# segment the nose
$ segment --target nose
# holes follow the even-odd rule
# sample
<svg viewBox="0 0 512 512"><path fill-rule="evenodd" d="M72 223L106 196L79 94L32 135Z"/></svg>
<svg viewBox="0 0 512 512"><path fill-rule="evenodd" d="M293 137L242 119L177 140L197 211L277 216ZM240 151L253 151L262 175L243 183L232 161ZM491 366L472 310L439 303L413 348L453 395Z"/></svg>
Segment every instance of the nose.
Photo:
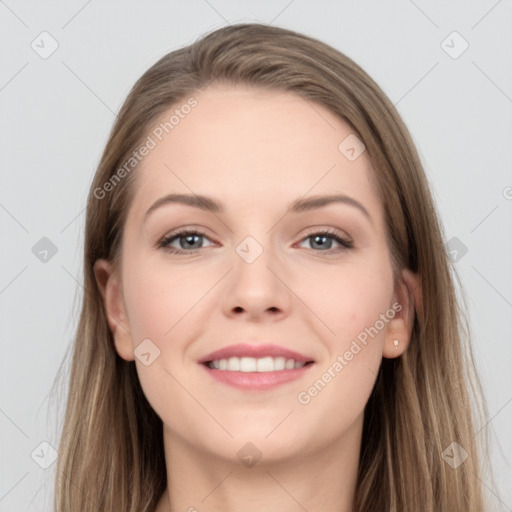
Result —
<svg viewBox="0 0 512 512"><path fill-rule="evenodd" d="M224 313L228 316L248 321L261 322L282 320L289 315L292 302L291 297L292 293L286 284L287 278L285 271L271 251L262 247L255 248L254 243L240 247L233 257L233 269L227 276L229 281L225 290L225 298L223 302ZM243 252L244 247L254 254L254 250L263 251L254 261Z"/></svg>

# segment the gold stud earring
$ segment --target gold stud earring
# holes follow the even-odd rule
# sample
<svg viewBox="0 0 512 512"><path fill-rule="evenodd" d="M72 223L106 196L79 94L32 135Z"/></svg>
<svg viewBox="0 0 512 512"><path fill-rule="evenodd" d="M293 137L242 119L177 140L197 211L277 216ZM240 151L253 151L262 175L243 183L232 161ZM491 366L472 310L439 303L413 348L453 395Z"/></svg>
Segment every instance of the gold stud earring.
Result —
<svg viewBox="0 0 512 512"><path fill-rule="evenodd" d="M398 349L399 342L398 340L394 340L393 344L394 344L395 349Z"/></svg>

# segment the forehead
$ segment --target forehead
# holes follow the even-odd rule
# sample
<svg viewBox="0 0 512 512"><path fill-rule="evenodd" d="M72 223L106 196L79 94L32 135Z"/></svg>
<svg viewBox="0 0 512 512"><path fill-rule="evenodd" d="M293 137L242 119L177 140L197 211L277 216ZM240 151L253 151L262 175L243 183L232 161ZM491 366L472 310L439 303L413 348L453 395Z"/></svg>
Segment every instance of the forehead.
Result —
<svg viewBox="0 0 512 512"><path fill-rule="evenodd" d="M192 95L196 102L193 108L179 108L187 103L188 98L170 108L153 127L150 135L155 145L143 159L136 170L135 197L128 217L141 217L152 202L163 195L173 193L202 194L215 197L225 204L228 211L239 212L244 209L279 208L302 196L330 193L347 194L379 210L370 162L364 151L356 160L349 160L339 148L341 143L354 135L349 125L323 106L289 92L267 90L245 86L223 86L217 85L200 94Z"/></svg>

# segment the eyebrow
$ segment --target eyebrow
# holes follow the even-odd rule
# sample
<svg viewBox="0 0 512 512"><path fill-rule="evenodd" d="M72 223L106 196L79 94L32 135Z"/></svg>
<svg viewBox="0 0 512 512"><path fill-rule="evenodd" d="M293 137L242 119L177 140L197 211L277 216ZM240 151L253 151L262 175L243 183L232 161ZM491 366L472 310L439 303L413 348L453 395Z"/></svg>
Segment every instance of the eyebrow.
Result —
<svg viewBox="0 0 512 512"><path fill-rule="evenodd" d="M341 194L336 195L319 195L306 198L300 198L292 202L288 208L287 213L297 213L314 210L328 205L334 203L342 203L356 208L364 214L371 223L371 217L366 208L360 202L349 196ZM224 208L222 203L210 197L202 195L176 194L169 194L158 199L146 212L145 219L155 210L165 205L172 204L181 204L207 211L214 213L224 213Z"/></svg>

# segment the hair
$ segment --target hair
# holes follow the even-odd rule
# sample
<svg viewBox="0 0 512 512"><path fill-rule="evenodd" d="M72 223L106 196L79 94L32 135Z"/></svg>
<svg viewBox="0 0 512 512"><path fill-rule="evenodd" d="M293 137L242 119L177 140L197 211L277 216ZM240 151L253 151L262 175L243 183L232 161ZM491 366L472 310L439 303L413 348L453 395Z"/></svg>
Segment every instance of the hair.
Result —
<svg viewBox="0 0 512 512"><path fill-rule="evenodd" d="M319 40L287 29L254 23L228 26L202 36L192 44L166 54L138 79L122 106L110 134L89 191L86 214L82 305L72 352L68 398L61 435L55 487L56 512L116 511L153 512L167 485L162 422L144 396L133 361L124 361L116 352L94 270L95 261L103 258L118 266L125 219L133 197L136 167L99 199L98 190L111 181L165 113L215 82L227 86L243 85L296 94L307 101L324 106L344 121L364 144L384 206L387 234L394 270L407 269L419 275L421 307L416 307L410 345L400 357L383 360L371 395L365 407L354 511L425 512L480 512L485 508L481 482L481 463L486 452L477 446L476 413L488 414L471 349L469 330L462 306L457 301L455 283L456 274L445 250L443 232L420 158L408 130L391 101L371 77L350 58ZM453 442L459 443L470 456L455 470L443 460L442 453Z"/></svg>

